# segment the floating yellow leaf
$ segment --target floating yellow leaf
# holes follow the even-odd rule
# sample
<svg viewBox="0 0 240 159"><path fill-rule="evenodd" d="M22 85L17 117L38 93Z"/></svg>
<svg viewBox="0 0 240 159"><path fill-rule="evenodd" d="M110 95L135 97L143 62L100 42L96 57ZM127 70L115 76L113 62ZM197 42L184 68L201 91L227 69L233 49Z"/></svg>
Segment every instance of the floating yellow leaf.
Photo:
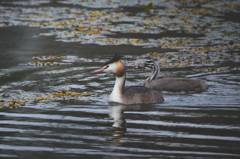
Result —
<svg viewBox="0 0 240 159"><path fill-rule="evenodd" d="M91 15L91 16L95 17L101 15L101 12L94 12L90 13Z"/></svg>
<svg viewBox="0 0 240 159"><path fill-rule="evenodd" d="M129 33L138 33L138 31L133 29L129 30Z"/></svg>
<svg viewBox="0 0 240 159"><path fill-rule="evenodd" d="M42 97L38 97L34 100L38 101L44 99Z"/></svg>
<svg viewBox="0 0 240 159"><path fill-rule="evenodd" d="M181 64L180 67L186 67L188 65L186 64Z"/></svg>
<svg viewBox="0 0 240 159"><path fill-rule="evenodd" d="M85 93L81 94L81 96L90 96L92 94L88 93Z"/></svg>
<svg viewBox="0 0 240 159"><path fill-rule="evenodd" d="M162 61L161 64L162 65L166 65L166 61Z"/></svg>
<svg viewBox="0 0 240 159"><path fill-rule="evenodd" d="M60 93L56 92L54 92L50 94L54 95L58 95Z"/></svg>
<svg viewBox="0 0 240 159"><path fill-rule="evenodd" d="M146 41L144 40L142 40L138 42L139 44L146 43Z"/></svg>
<svg viewBox="0 0 240 159"><path fill-rule="evenodd" d="M9 109L15 109L15 106L13 105L9 105Z"/></svg>
<svg viewBox="0 0 240 159"><path fill-rule="evenodd" d="M25 106L25 102L20 102L20 104L19 102L20 106Z"/></svg>
<svg viewBox="0 0 240 159"><path fill-rule="evenodd" d="M71 96L73 97L77 97L81 95L80 93L72 93Z"/></svg>
<svg viewBox="0 0 240 159"><path fill-rule="evenodd" d="M149 22L145 22L147 23L143 23L143 25L148 26L150 26L151 23Z"/></svg>
<svg viewBox="0 0 240 159"><path fill-rule="evenodd" d="M10 101L9 104L9 106L14 106L14 102Z"/></svg>
<svg viewBox="0 0 240 159"><path fill-rule="evenodd" d="M135 40L130 40L131 43L136 43L134 44L138 43L139 39L133 39Z"/></svg>
<svg viewBox="0 0 240 159"><path fill-rule="evenodd" d="M4 102L0 102L0 106L3 106L4 104Z"/></svg>

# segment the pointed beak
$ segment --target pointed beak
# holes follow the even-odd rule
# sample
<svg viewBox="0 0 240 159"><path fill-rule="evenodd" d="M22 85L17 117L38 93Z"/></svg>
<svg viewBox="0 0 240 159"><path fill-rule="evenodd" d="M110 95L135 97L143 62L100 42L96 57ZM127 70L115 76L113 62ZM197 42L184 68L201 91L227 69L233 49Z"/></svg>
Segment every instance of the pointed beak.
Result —
<svg viewBox="0 0 240 159"><path fill-rule="evenodd" d="M95 73L102 72L106 69L102 68L100 69L98 69L91 72L89 73Z"/></svg>
<svg viewBox="0 0 240 159"><path fill-rule="evenodd" d="M134 67L134 69L144 69L146 68L142 65L141 65Z"/></svg>
<svg viewBox="0 0 240 159"><path fill-rule="evenodd" d="M145 69L146 67L146 65L144 63L140 65L139 68L141 69Z"/></svg>

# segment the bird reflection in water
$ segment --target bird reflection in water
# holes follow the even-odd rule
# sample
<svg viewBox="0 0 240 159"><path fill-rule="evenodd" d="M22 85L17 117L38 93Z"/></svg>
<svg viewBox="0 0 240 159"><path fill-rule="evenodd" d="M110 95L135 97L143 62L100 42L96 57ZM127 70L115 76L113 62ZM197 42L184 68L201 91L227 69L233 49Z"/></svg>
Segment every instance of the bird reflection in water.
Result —
<svg viewBox="0 0 240 159"><path fill-rule="evenodd" d="M127 129L125 126L126 122L125 117L126 119L126 114L125 116L124 112L144 111L151 111L155 110L155 106L153 105L147 105L143 104L145 105L112 105L108 107L111 111L112 112L108 115L114 119L114 124L112 125L114 129L113 140L115 145L117 146L121 146L121 142L122 138L127 131ZM131 115L132 118L138 118L139 120L139 115Z"/></svg>

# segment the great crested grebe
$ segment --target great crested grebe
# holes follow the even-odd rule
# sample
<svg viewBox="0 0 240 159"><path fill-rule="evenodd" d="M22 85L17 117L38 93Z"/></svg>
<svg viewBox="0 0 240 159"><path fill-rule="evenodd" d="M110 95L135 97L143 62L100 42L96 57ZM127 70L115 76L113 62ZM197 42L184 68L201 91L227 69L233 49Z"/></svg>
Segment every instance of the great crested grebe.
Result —
<svg viewBox="0 0 240 159"><path fill-rule="evenodd" d="M164 99L162 95L158 92L150 89L143 86L126 86L125 88L125 80L126 76L124 66L120 60L120 56L118 54L114 54L116 55L109 61L105 62L101 68L97 70L90 72L92 73L105 72L112 73L114 74L116 79L115 82L113 90L109 97L108 102L113 102L127 104L143 104L158 103L164 101Z"/></svg>
<svg viewBox="0 0 240 159"><path fill-rule="evenodd" d="M197 92L201 92L207 89L207 82L203 80L199 80L184 78L169 78L157 79L158 76L160 72L160 69L158 65L155 61L150 60L144 62L143 67L153 68L153 70L150 76L145 80L143 85L148 88L155 90L159 90L178 92L183 91L187 92L192 91Z"/></svg>

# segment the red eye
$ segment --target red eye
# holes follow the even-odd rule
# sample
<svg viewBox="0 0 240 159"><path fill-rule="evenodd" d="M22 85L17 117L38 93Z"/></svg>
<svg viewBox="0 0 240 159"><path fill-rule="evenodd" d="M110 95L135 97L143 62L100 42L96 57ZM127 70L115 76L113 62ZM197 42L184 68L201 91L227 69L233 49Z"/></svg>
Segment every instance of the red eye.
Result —
<svg viewBox="0 0 240 159"><path fill-rule="evenodd" d="M104 68L106 69L110 66L108 65Z"/></svg>

